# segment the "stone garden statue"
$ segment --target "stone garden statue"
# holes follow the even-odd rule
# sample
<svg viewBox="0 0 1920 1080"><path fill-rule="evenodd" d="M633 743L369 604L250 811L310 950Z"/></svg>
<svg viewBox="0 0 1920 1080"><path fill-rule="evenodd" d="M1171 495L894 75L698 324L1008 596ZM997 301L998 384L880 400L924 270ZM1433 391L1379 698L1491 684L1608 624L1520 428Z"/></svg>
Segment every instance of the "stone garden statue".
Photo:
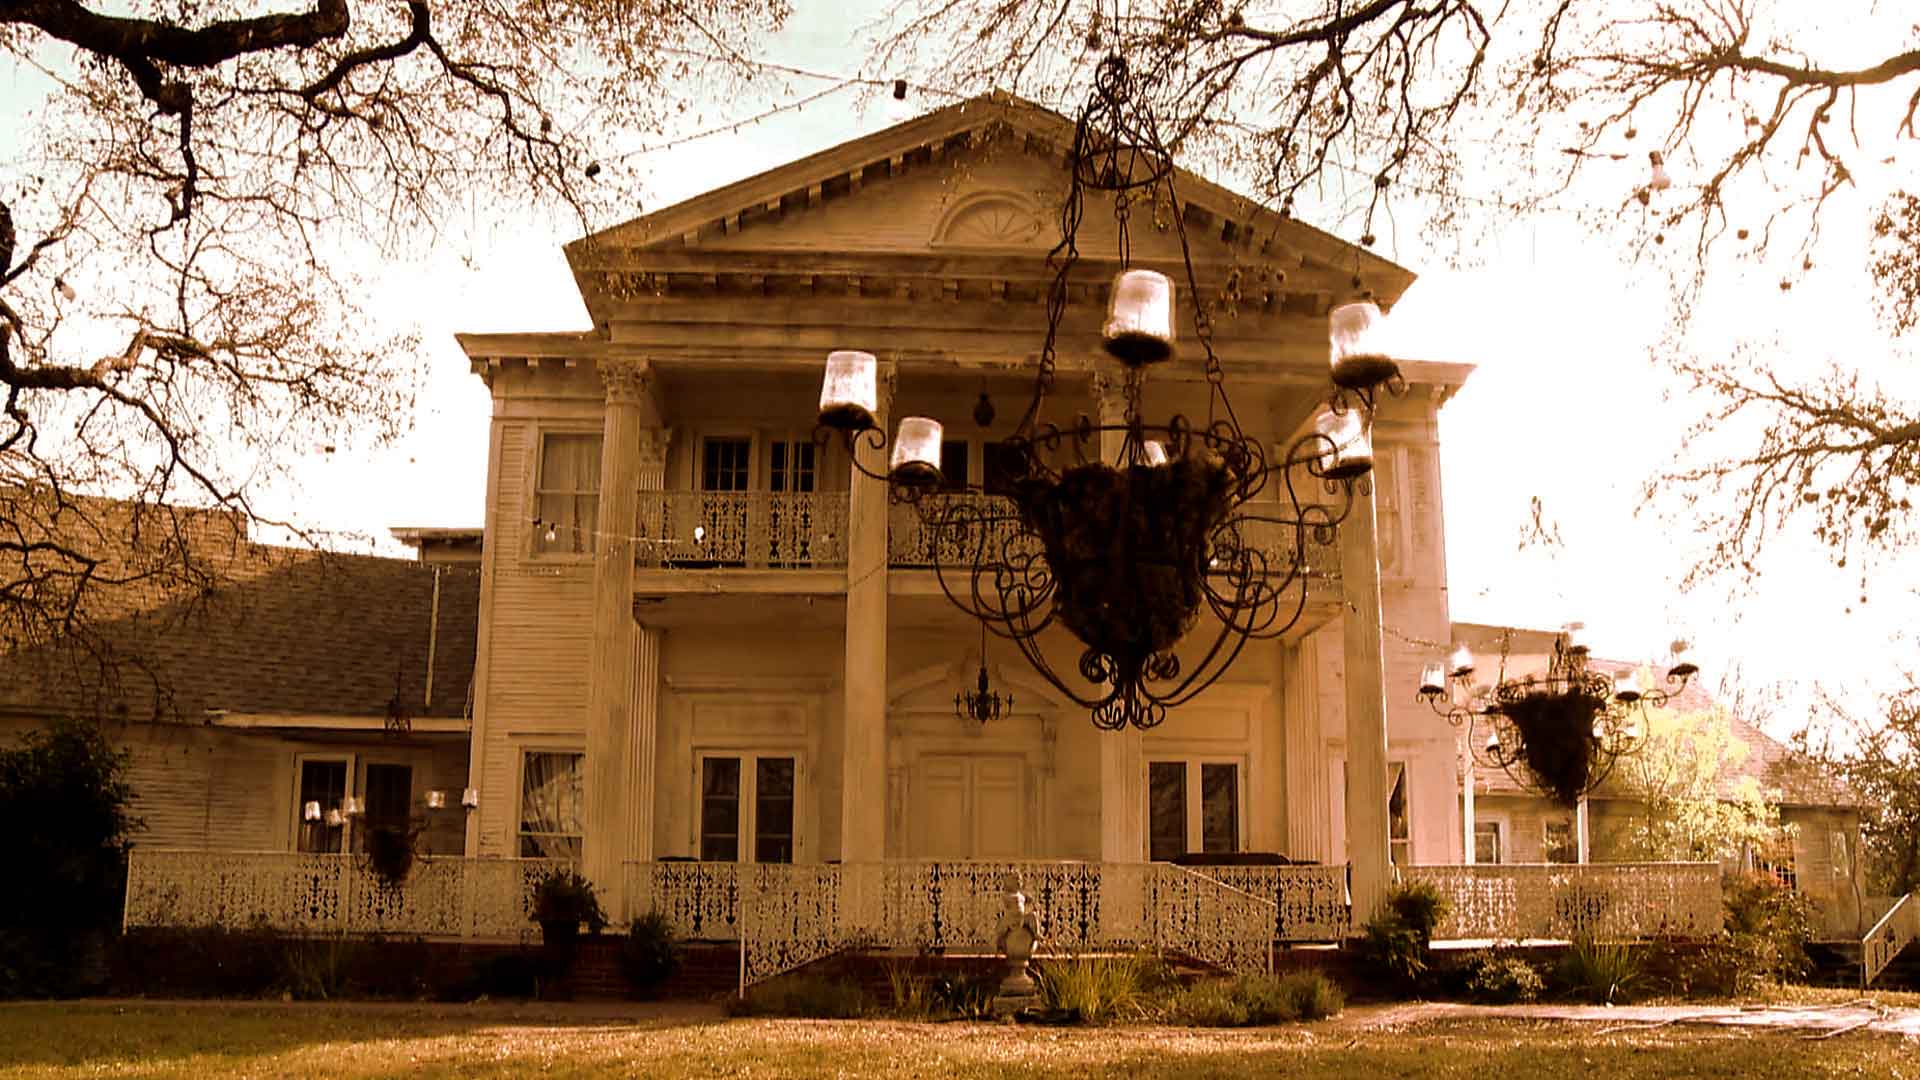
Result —
<svg viewBox="0 0 1920 1080"><path fill-rule="evenodd" d="M1034 1002L1037 988L1027 969L1034 950L1041 940L1041 927L1037 914L1028 909L1028 898L1020 889L1017 882L1010 882L1002 898L1002 911L997 925L994 946L1007 960L1007 972L995 997L995 1012L1011 1013Z"/></svg>

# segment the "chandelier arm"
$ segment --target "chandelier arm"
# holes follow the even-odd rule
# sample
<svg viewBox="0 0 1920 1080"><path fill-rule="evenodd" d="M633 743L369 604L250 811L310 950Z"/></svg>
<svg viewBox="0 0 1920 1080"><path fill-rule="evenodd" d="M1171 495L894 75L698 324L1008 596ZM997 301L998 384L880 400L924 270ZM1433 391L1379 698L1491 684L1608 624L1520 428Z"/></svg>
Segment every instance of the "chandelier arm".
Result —
<svg viewBox="0 0 1920 1080"><path fill-rule="evenodd" d="M1169 708L1185 705L1209 688L1235 663L1249 639L1248 635L1236 634L1223 627L1205 656L1178 685L1166 693L1154 695L1154 699ZM1233 640L1232 648L1217 665L1213 663L1228 638Z"/></svg>
<svg viewBox="0 0 1920 1080"><path fill-rule="evenodd" d="M1039 646L1037 638L1030 634L1014 634L1012 639L1030 666L1052 686L1079 707L1094 711L1111 704L1117 696L1118 690L1110 690L1105 696L1087 697L1070 687L1057 674Z"/></svg>

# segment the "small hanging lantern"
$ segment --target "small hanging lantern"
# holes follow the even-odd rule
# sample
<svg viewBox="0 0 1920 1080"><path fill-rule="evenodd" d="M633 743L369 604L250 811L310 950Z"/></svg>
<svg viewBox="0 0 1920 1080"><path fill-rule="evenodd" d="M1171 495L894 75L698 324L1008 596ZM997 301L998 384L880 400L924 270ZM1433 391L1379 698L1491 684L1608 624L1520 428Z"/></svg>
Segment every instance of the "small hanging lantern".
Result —
<svg viewBox="0 0 1920 1080"><path fill-rule="evenodd" d="M1150 270L1126 270L1117 276L1112 287L1108 316L1103 332L1103 345L1110 354L1129 366L1138 366L1165 361L1173 355L1173 283L1166 275Z"/></svg>
<svg viewBox="0 0 1920 1080"><path fill-rule="evenodd" d="M322 817L322 810L321 803L315 799L304 802L303 813L303 820L309 823L314 823L320 821Z"/></svg>
<svg viewBox="0 0 1920 1080"><path fill-rule="evenodd" d="M878 408L877 381L877 360L871 353L843 350L831 352L827 358L818 418L820 424L844 431L861 431L875 426L875 414Z"/></svg>
<svg viewBox="0 0 1920 1080"><path fill-rule="evenodd" d="M429 790L426 796L426 805L429 810L445 810L447 803L447 791L440 789Z"/></svg>
<svg viewBox="0 0 1920 1080"><path fill-rule="evenodd" d="M348 796L344 799L343 808L343 813L350 817L358 816L364 814L364 800L358 796Z"/></svg>
<svg viewBox="0 0 1920 1080"><path fill-rule="evenodd" d="M996 410L987 391L982 390L973 410L972 415L978 425L982 428L990 427L996 417Z"/></svg>
<svg viewBox="0 0 1920 1080"><path fill-rule="evenodd" d="M1434 696L1444 693L1446 689L1446 673L1443 663L1437 659L1427 662L1422 669L1418 693L1423 696Z"/></svg>
<svg viewBox="0 0 1920 1080"><path fill-rule="evenodd" d="M344 818L341 811L337 808L326 811L325 819L327 826L331 828L340 828L344 823Z"/></svg>
<svg viewBox="0 0 1920 1080"><path fill-rule="evenodd" d="M890 476L896 482L909 487L931 487L937 485L941 478L939 465L943 439L943 426L939 421L924 417L910 417L900 420L890 465Z"/></svg>
<svg viewBox="0 0 1920 1080"><path fill-rule="evenodd" d="M1329 335L1331 350L1331 378L1334 383L1348 389L1371 387L1386 381L1398 373L1398 364L1391 359L1382 340L1386 327L1385 317L1377 305L1369 299L1337 306L1329 313Z"/></svg>
<svg viewBox="0 0 1920 1080"><path fill-rule="evenodd" d="M470 811L478 809L480 802L479 791L474 787L466 787L462 792L461 803L463 808Z"/></svg>
<svg viewBox="0 0 1920 1080"><path fill-rule="evenodd" d="M1142 445L1142 455L1147 466L1152 467L1166 466L1169 462L1169 458L1164 444L1156 440L1147 440Z"/></svg>
<svg viewBox="0 0 1920 1080"><path fill-rule="evenodd" d="M1373 452L1369 437L1358 409L1325 410L1316 418L1315 429L1329 444L1319 458L1320 473L1331 479L1348 479L1366 474L1373 468Z"/></svg>

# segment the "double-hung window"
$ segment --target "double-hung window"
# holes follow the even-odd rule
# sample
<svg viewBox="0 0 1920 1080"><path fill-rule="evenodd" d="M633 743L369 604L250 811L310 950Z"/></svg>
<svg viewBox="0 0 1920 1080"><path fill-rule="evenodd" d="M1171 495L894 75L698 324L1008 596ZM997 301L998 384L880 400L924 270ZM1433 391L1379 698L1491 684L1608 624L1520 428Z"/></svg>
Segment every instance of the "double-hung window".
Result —
<svg viewBox="0 0 1920 1080"><path fill-rule="evenodd" d="M1240 763L1230 761L1158 760L1148 762L1148 811L1149 859L1156 861L1168 861L1190 853L1232 853L1241 849L1242 792Z"/></svg>
<svg viewBox="0 0 1920 1080"><path fill-rule="evenodd" d="M602 442L600 434L549 432L542 435L536 485L533 551L537 554L586 554L595 550Z"/></svg>
<svg viewBox="0 0 1920 1080"><path fill-rule="evenodd" d="M584 754L572 751L529 751L522 754L519 833L521 857L576 859L581 857L584 834Z"/></svg>
<svg viewBox="0 0 1920 1080"><path fill-rule="evenodd" d="M797 847L796 804L799 775L797 758L790 753L705 753L699 756L698 851L702 861L781 863L794 862Z"/></svg>

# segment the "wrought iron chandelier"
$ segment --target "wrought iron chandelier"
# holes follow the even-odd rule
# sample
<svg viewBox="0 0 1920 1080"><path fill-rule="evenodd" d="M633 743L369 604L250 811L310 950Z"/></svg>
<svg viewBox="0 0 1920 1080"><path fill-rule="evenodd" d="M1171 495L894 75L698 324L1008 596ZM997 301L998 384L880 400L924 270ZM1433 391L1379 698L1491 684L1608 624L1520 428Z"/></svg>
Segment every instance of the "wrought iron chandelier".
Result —
<svg viewBox="0 0 1920 1080"><path fill-rule="evenodd" d="M975 689L957 692L955 696L955 709L957 718L982 725L998 720L1012 707L1013 699L1011 693L1003 695L991 689L986 662L986 628L983 622L980 661Z"/></svg>
<svg viewBox="0 0 1920 1080"><path fill-rule="evenodd" d="M1520 785L1571 805L1603 784L1620 759L1641 745L1645 708L1665 706L1700 669L1690 662L1678 660L1667 670L1664 687L1642 689L1632 668L1611 675L1589 667L1589 649L1575 626L1556 637L1547 673L1507 680L1505 643L1496 682L1473 689L1474 659L1466 645L1457 646L1446 661L1432 660L1424 666L1417 695L1455 726L1467 728L1469 749L1477 761L1501 768ZM1473 724L1484 721L1489 732L1483 745L1473 744Z"/></svg>
<svg viewBox="0 0 1920 1080"><path fill-rule="evenodd" d="M1331 386L1313 429L1276 460L1238 422L1212 340L1212 319L1195 273L1170 155L1135 93L1125 61L1114 55L1097 68L1094 91L1076 121L1058 242L1048 254L1047 324L1029 405L995 453L1004 470L988 499L930 497L935 492L986 490L941 484L942 424L926 416L901 418L885 474L861 465L858 448L888 449L886 433L877 426L877 360L866 352L838 351L828 357L816 438L823 443L837 435L860 472L888 483L892 500L916 507L935 550L934 569L947 598L997 636L1012 640L1039 675L1089 713L1098 729L1151 728L1220 678L1250 640L1278 638L1298 621L1306 607L1311 545L1330 546L1372 467L1371 424L1378 389L1404 390L1396 363L1377 344L1384 316L1365 296L1330 311ZM1112 199L1117 224L1119 273L1111 289L1102 342L1123 373L1124 416L1120 423L1100 423L1082 413L1064 427L1045 418L1056 377L1056 341L1078 252L1076 238L1089 193ZM1127 223L1132 206L1171 206L1210 397L1204 424L1177 414L1153 423L1141 415L1141 389L1149 367L1175 354L1174 281L1162 273L1132 267ZM1072 682L1048 658L1041 635L1058 623L1083 645ZM1176 649L1204 614L1218 624L1184 658ZM1270 483L1283 486L1285 498L1257 501ZM1324 487L1325 501L1302 502L1313 486Z"/></svg>

